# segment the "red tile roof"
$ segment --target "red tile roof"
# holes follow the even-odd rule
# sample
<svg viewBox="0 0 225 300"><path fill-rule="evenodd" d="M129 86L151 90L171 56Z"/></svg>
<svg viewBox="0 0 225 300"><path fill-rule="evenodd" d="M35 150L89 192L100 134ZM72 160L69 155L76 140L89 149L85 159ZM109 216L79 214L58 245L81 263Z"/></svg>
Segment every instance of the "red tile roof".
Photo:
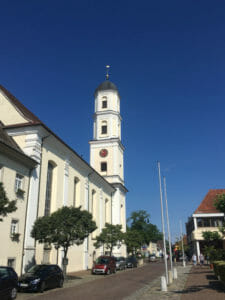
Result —
<svg viewBox="0 0 225 300"><path fill-rule="evenodd" d="M219 211L215 208L214 203L217 197L217 195L221 194L225 194L225 189L210 189L206 196L205 197L202 201L198 208L196 209L194 213L196 214L203 213L218 213L221 211Z"/></svg>

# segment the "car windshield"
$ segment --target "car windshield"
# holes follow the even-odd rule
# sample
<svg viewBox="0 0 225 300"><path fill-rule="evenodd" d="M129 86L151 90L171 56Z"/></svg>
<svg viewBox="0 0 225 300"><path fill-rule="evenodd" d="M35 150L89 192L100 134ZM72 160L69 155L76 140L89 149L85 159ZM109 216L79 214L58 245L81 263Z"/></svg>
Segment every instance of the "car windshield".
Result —
<svg viewBox="0 0 225 300"><path fill-rule="evenodd" d="M99 257L98 259L97 257L96 263L99 264L108 264L108 259L107 258Z"/></svg>
<svg viewBox="0 0 225 300"><path fill-rule="evenodd" d="M27 274L28 273L32 274L36 274L39 273L37 274L41 273L46 270L46 266L44 265L36 265L32 267L28 270Z"/></svg>

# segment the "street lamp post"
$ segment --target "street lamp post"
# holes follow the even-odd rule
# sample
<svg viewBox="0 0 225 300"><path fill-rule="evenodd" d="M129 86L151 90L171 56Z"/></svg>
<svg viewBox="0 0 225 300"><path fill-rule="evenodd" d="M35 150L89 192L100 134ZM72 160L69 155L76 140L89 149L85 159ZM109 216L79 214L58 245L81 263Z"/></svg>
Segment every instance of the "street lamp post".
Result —
<svg viewBox="0 0 225 300"><path fill-rule="evenodd" d="M159 182L160 194L161 210L162 229L163 233L163 237L164 253L164 260L165 266L166 280L167 285L168 283L168 276L167 259L166 247L165 232L164 219L163 206L162 189L161 180L160 167L160 163L159 161L157 162L158 168Z"/></svg>

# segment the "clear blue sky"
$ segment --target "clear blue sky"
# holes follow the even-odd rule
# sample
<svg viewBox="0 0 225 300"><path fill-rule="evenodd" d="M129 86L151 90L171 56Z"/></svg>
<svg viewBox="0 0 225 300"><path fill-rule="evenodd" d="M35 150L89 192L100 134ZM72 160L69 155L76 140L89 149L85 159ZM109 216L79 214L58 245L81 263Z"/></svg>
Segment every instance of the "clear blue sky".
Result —
<svg viewBox="0 0 225 300"><path fill-rule="evenodd" d="M169 207L173 238L179 233L179 219L185 222L197 207L209 189L225 188L225 83L225 2L221 0L213 1L202 0L196 1L117 1L59 1L55 0L21 1L5 1L1 3L0 34L0 82L18 98L49 127L89 162L89 141L92 137L92 117L94 110L94 90L105 78L105 64L111 64L111 80L117 85L121 95L122 141L125 146L125 181L129 192L127 196L127 216L134 210L145 209L151 214L151 222L161 227L159 192L156 161L160 160L162 172L166 175Z"/></svg>

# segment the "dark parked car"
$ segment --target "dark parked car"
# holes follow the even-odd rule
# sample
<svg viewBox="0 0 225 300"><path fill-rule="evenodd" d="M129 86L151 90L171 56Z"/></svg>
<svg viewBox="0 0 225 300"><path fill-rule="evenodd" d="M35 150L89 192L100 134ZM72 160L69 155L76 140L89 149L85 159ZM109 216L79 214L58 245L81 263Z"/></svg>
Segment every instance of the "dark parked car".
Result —
<svg viewBox="0 0 225 300"><path fill-rule="evenodd" d="M35 265L19 278L18 287L19 287L19 291L35 291L42 292L46 289L51 288L61 287L63 286L64 278L63 273L59 266L57 265L46 265L42 264L44 265Z"/></svg>
<svg viewBox="0 0 225 300"><path fill-rule="evenodd" d="M92 274L104 274L108 275L112 273L116 273L116 264L115 257L109 256L100 256L93 264L92 270Z"/></svg>
<svg viewBox="0 0 225 300"><path fill-rule="evenodd" d="M116 263L116 269L119 270L125 270L126 268L126 261L125 257L115 257Z"/></svg>
<svg viewBox="0 0 225 300"><path fill-rule="evenodd" d="M15 271L10 267L0 266L0 298L1 300L10 299L15 299L17 295L18 276L17 275Z"/></svg>
<svg viewBox="0 0 225 300"><path fill-rule="evenodd" d="M126 260L126 264L127 268L132 268L137 267L137 260L135 256L129 256Z"/></svg>

